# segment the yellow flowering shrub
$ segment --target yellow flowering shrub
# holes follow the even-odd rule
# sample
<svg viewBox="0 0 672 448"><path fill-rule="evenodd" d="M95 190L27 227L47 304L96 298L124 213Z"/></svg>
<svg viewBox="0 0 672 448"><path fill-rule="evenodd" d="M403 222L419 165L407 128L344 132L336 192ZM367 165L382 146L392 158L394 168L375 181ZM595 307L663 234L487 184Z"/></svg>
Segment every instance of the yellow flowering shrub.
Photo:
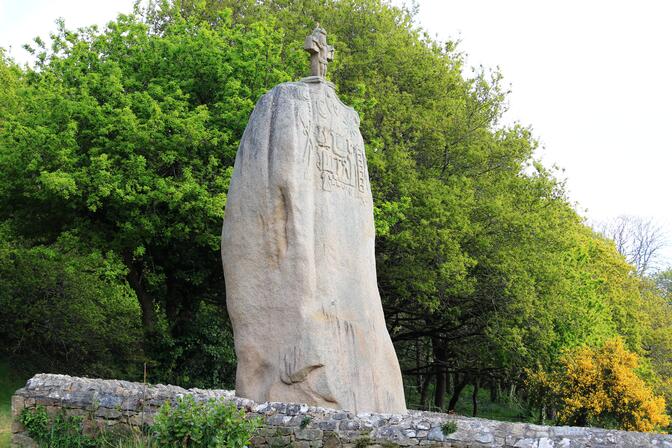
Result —
<svg viewBox="0 0 672 448"><path fill-rule="evenodd" d="M528 381L532 391L546 395L545 404L557 409L557 423L562 424L584 426L588 425L614 427L634 431L655 431L670 424L670 418L665 412L665 401L663 397L655 396L652 390L636 373L639 362L638 354L628 351L620 337L608 341L600 348L582 347L567 353L561 360L561 368L553 372L528 372Z"/></svg>

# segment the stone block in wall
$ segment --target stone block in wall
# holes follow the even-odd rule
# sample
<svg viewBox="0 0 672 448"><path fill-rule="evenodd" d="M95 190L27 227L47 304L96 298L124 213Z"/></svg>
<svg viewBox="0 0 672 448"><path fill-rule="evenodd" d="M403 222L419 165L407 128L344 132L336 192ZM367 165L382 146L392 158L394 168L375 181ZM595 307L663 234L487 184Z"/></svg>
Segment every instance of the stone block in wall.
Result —
<svg viewBox="0 0 672 448"><path fill-rule="evenodd" d="M99 407L95 412L95 417L101 417L105 419L119 419L122 415L121 409L110 408L104 407Z"/></svg>
<svg viewBox="0 0 672 448"><path fill-rule="evenodd" d="M257 432L256 434L267 438L277 436L289 436L293 433L294 429L287 427L264 427L262 426Z"/></svg>
<svg viewBox="0 0 672 448"><path fill-rule="evenodd" d="M336 432L328 431L324 431L323 446L325 448L341 448L342 442L339 436Z"/></svg>
<svg viewBox="0 0 672 448"><path fill-rule="evenodd" d="M19 417L23 410L26 406L27 399L23 396L14 394L11 398L11 416L12 414L11 433L16 434L22 433L26 430L19 421Z"/></svg>
<svg viewBox="0 0 672 448"><path fill-rule="evenodd" d="M19 395L16 395L12 396L11 401L12 417L18 417L23 409L25 405L25 398Z"/></svg>
<svg viewBox="0 0 672 448"><path fill-rule="evenodd" d="M98 434L102 430L106 428L105 420L91 419L85 419L82 423L83 433L92 436Z"/></svg>
<svg viewBox="0 0 672 448"><path fill-rule="evenodd" d="M307 441L317 440L321 440L323 436L323 431L319 429L309 429L295 429L294 434L296 440Z"/></svg>
<svg viewBox="0 0 672 448"><path fill-rule="evenodd" d="M151 426L154 421L154 414L149 412L137 412L133 414L126 418L126 420L130 426L136 427Z"/></svg>
<svg viewBox="0 0 672 448"><path fill-rule="evenodd" d="M326 431L337 431L339 422L337 421L333 421L329 420L327 421L323 421L318 423L318 427L323 430Z"/></svg>
<svg viewBox="0 0 672 448"><path fill-rule="evenodd" d="M289 446L291 442L291 437L289 436L283 436L277 435L279 436L275 436L269 437L267 438L267 442L270 447L276 448L282 447Z"/></svg>
<svg viewBox="0 0 672 448"><path fill-rule="evenodd" d="M31 438L24 434L19 433L12 436L12 447L17 448L38 448L38 446Z"/></svg>
<svg viewBox="0 0 672 448"><path fill-rule="evenodd" d="M85 409L71 408L66 408L64 409L66 417L79 417L86 418L90 416L92 414L91 411Z"/></svg>
<svg viewBox="0 0 672 448"><path fill-rule="evenodd" d="M323 441L322 439L318 439L318 440L311 441L309 442L310 448L322 448L323 446Z"/></svg>
<svg viewBox="0 0 672 448"><path fill-rule="evenodd" d="M445 436L441 428L437 426L430 430L428 434L427 438L429 441L438 442L442 442L445 440Z"/></svg>
<svg viewBox="0 0 672 448"><path fill-rule="evenodd" d="M306 441L293 441L291 444L292 448L311 448L311 446L310 442Z"/></svg>
<svg viewBox="0 0 672 448"><path fill-rule="evenodd" d="M26 430L24 426L16 419L13 419L11 426L11 430L12 434L16 434L25 432Z"/></svg>

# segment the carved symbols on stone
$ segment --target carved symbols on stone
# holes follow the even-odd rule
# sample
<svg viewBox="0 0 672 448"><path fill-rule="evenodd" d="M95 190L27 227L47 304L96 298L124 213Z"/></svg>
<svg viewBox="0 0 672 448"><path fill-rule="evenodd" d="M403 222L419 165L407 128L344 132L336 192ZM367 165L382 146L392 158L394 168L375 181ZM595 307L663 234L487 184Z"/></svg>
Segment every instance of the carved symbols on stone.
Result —
<svg viewBox="0 0 672 448"><path fill-rule="evenodd" d="M358 141L358 135L352 132L352 126L358 123L349 123L343 120L334 120L333 117L343 117L348 116L346 109L334 95L327 89L316 89L311 91L310 98L315 126L312 133L308 130L308 125L303 122L304 134L308 140L306 145L307 149L306 153L307 163L310 164L311 159L315 158L315 165L320 172L322 182L321 186L323 190L328 191L340 189L352 194L356 193L365 194L370 190L363 145Z"/></svg>

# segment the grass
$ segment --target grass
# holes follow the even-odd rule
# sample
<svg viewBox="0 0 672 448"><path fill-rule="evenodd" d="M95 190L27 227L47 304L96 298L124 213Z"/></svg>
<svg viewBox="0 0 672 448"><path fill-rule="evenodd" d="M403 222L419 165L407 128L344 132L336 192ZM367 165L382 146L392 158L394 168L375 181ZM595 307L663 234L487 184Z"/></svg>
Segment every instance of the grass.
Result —
<svg viewBox="0 0 672 448"><path fill-rule="evenodd" d="M11 397L16 390L25 384L26 378L11 370L5 361L0 360L0 448L7 448L10 446L11 432Z"/></svg>
<svg viewBox="0 0 672 448"><path fill-rule="evenodd" d="M515 401L511 402L503 397L501 401L494 402L490 400L490 392L486 389L480 389L477 397L478 409L478 413L477 417L494 420L516 422L533 422L534 418L523 404ZM466 386L462 393L456 407L456 413L460 415L471 416L473 411L472 402L472 398L473 386Z"/></svg>
<svg viewBox="0 0 672 448"><path fill-rule="evenodd" d="M504 397L499 401L494 402L490 400L490 391L484 388L480 388L477 398L478 408L478 412L477 417L494 420L516 422L534 422L534 418L521 402L511 401ZM473 386L469 385L462 392L456 406L456 414L464 416L472 416L472 398ZM417 393L413 390L406 389L406 394L409 401L409 408L418 409L418 405L414 405L414 401L418 401ZM445 410L433 408L429 410L440 412L445 412ZM446 395L446 406L451 395ZM433 390L430 390L429 397L433 398Z"/></svg>

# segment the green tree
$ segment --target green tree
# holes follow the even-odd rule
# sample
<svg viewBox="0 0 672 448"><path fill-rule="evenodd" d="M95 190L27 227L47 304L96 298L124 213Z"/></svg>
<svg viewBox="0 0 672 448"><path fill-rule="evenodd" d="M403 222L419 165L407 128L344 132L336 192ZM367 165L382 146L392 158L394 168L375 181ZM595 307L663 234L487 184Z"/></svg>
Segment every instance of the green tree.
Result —
<svg viewBox="0 0 672 448"><path fill-rule="evenodd" d="M0 292L0 308L2 315L0 322L0 338L3 342L0 351L1 355L19 357L25 370L58 371L107 377L136 375L142 362L140 310L133 291L122 281L127 269L114 252L103 253L95 249L86 251L81 241L71 234L64 233L51 245L37 245L27 248L16 238L9 235L7 225L0 228Z"/></svg>
<svg viewBox="0 0 672 448"><path fill-rule="evenodd" d="M661 295L667 299L668 303L672 304L672 267L667 269L659 272L652 276L653 280Z"/></svg>

